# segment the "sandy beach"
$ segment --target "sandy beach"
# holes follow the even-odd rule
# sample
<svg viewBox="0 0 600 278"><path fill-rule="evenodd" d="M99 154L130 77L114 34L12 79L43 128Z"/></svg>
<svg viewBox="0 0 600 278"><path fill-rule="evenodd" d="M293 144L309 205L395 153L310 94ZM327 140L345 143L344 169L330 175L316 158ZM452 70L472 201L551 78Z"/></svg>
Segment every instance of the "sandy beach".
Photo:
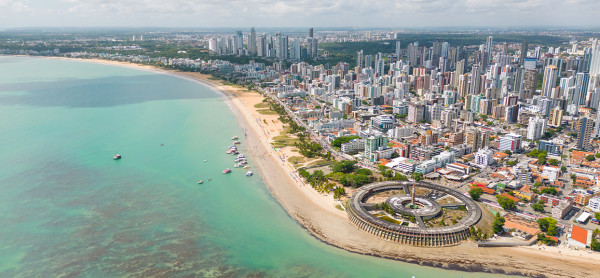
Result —
<svg viewBox="0 0 600 278"><path fill-rule="evenodd" d="M393 243L380 239L355 227L347 218L346 213L336 208L332 195L321 194L302 182L296 173L293 165L287 161L288 157L296 155L291 148L274 149L270 142L283 131L283 126L277 119L279 115L267 115L259 113L255 106L263 101L263 96L258 93L235 86L228 86L217 80L211 80L210 76L198 73L159 69L155 67L114 61L81 59L68 59L75 61L90 62L123 66L160 73L169 74L203 83L222 95L246 132L245 138L240 134L247 149L252 163L257 166L271 193L288 213L295 220L317 238L328 244L353 252L430 266L467 271L489 272L539 277L600 277L600 254L595 252L575 251L559 247L542 247L538 246L511 248L478 248L475 242L469 241L457 246L440 248L431 248L415 247Z"/></svg>

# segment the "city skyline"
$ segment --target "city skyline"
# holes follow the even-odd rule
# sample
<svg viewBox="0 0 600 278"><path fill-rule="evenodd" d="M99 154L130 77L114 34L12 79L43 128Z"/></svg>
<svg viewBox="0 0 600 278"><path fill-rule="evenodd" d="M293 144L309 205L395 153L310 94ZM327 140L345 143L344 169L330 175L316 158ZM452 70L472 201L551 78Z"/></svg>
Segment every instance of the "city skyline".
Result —
<svg viewBox="0 0 600 278"><path fill-rule="evenodd" d="M377 1L366 3L358 1L329 2L302 0L284 1L232 1L217 3L204 0L183 1L179 0L166 2L155 0L136 1L94 0L55 0L51 1L31 0L0 0L0 28L29 27L126 27L217 27L254 26L258 28L272 26L303 27L308 25L316 27L353 27L394 28L483 26L489 27L540 26L599 26L593 20L593 12L600 8L600 2L587 0L547 1L531 1L513 0L500 2L487 0L483 1L465 0L456 1L442 0L417 0L397 1L391 5L385 1Z"/></svg>

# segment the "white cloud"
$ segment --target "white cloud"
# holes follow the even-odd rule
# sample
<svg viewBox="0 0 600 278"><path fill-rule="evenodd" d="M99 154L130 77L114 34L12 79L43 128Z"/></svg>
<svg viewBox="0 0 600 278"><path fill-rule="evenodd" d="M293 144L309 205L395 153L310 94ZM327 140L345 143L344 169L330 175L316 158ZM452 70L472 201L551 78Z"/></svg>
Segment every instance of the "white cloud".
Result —
<svg viewBox="0 0 600 278"><path fill-rule="evenodd" d="M597 25L594 14L600 7L600 0L393 0L282 0L278 1L260 0L71 0L0 0L0 10L8 10L24 12L33 9L45 15L31 18L32 25L48 25L47 20L58 25L115 26L194 26L203 27L226 26L400 26L412 27L427 26L464 25L476 26L505 25L569 25L578 24ZM22 20L15 16L15 21Z"/></svg>
<svg viewBox="0 0 600 278"><path fill-rule="evenodd" d="M33 10L24 2L26 1L5 0L0 0L0 14L4 13L2 12L19 13L32 12Z"/></svg>

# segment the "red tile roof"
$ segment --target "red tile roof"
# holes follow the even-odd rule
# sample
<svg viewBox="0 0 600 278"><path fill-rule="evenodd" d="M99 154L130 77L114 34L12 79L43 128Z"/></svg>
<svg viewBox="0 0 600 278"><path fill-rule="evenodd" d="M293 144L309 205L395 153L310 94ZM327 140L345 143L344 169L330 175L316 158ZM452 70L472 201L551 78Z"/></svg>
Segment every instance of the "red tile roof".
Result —
<svg viewBox="0 0 600 278"><path fill-rule="evenodd" d="M571 238L581 243L586 244L587 244L587 235L588 231L585 229L576 225L573 225L572 229Z"/></svg>

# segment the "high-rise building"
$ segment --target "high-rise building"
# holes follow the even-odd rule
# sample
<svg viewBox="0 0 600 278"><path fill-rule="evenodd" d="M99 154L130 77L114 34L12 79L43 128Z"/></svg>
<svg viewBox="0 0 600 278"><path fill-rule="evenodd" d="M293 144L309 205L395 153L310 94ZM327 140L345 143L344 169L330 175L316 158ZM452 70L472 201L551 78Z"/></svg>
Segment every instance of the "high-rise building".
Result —
<svg viewBox="0 0 600 278"><path fill-rule="evenodd" d="M580 128L577 139L577 145L578 149L585 150L590 150L591 148L591 140L593 131L593 127L594 123L593 121L586 117L581 117L578 121L577 125L581 127Z"/></svg>
<svg viewBox="0 0 600 278"><path fill-rule="evenodd" d="M595 39L592 44L591 51L591 56L590 67L589 72L590 76L600 75L600 41L599 43L597 39Z"/></svg>
<svg viewBox="0 0 600 278"><path fill-rule="evenodd" d="M512 152L514 152L520 149L521 148L522 136L518 134L510 133L503 136L502 135L499 139L499 149L500 151L504 151L508 150Z"/></svg>
<svg viewBox="0 0 600 278"><path fill-rule="evenodd" d="M252 27L248 41L248 51L250 56L256 56L257 54L257 49L256 51L257 45L257 41L256 32L254 27Z"/></svg>
<svg viewBox="0 0 600 278"><path fill-rule="evenodd" d="M536 90L538 79L538 73L534 70L526 70L524 74L523 85L523 93L521 94L521 98L524 99L529 99L532 97Z"/></svg>
<svg viewBox="0 0 600 278"><path fill-rule="evenodd" d="M297 39L293 39L290 44L289 57L291 60L295 60L297 61L301 59L301 46L300 39L296 38Z"/></svg>
<svg viewBox="0 0 600 278"><path fill-rule="evenodd" d="M526 40L522 42L521 48L521 52L519 62L519 66L522 66L526 57L527 57L528 47L528 43Z"/></svg>
<svg viewBox="0 0 600 278"><path fill-rule="evenodd" d="M463 75L464 74L465 66L465 60L463 59L456 62L454 77L455 81L454 79L453 85L458 86L459 76Z"/></svg>
<svg viewBox="0 0 600 278"><path fill-rule="evenodd" d="M549 127L550 126L557 127L561 125L563 116L563 111L558 105L557 107L551 110L550 115L548 122Z"/></svg>
<svg viewBox="0 0 600 278"><path fill-rule="evenodd" d="M594 131L592 137L599 137L600 135L600 113L597 114L597 116Z"/></svg>
<svg viewBox="0 0 600 278"><path fill-rule="evenodd" d="M556 84L558 76L558 69L555 65L550 65L545 67L543 80L542 85L542 96L550 97L552 93L552 89L556 87Z"/></svg>
<svg viewBox="0 0 600 278"><path fill-rule="evenodd" d="M364 55L363 50L361 50L357 52L357 61L356 66L360 68L363 68L363 57Z"/></svg>
<svg viewBox="0 0 600 278"><path fill-rule="evenodd" d="M209 41L209 50L215 53L219 54L219 47L217 38L211 38Z"/></svg>
<svg viewBox="0 0 600 278"><path fill-rule="evenodd" d="M375 72L378 76L382 76L384 73L385 61L382 59L378 59L376 62L375 68Z"/></svg>
<svg viewBox="0 0 600 278"><path fill-rule="evenodd" d="M410 66L417 66L419 63L419 43L417 42L415 42L408 45L407 50L408 59Z"/></svg>
<svg viewBox="0 0 600 278"><path fill-rule="evenodd" d="M410 103L408 108L408 112L407 121L413 123L418 123L422 121L424 119L425 109L424 105L423 105L419 103Z"/></svg>
<svg viewBox="0 0 600 278"><path fill-rule="evenodd" d="M486 130L481 131L481 130L471 127L473 128L468 128L465 132L465 143L470 146L471 146L473 152L475 152L480 149L483 148L487 147L489 144L489 132Z"/></svg>
<svg viewBox="0 0 600 278"><path fill-rule="evenodd" d="M529 122L527 130L527 139L533 141L538 140L541 138L545 131L546 127L546 121L545 119L538 116L529 120Z"/></svg>
<svg viewBox="0 0 600 278"><path fill-rule="evenodd" d="M277 33L276 35L275 42L275 57L281 60L287 60L288 58L288 37L280 34L281 33Z"/></svg>
<svg viewBox="0 0 600 278"><path fill-rule="evenodd" d="M398 61L400 61L402 57L401 56L402 51L401 50L401 43L400 41L396 41L396 57Z"/></svg>
<svg viewBox="0 0 600 278"><path fill-rule="evenodd" d="M485 167L491 165L493 161L493 154L494 152L488 148L484 148L477 151L474 157L474 164L475 164L481 167Z"/></svg>
<svg viewBox="0 0 600 278"><path fill-rule="evenodd" d="M373 59L372 55L366 55L365 57L364 68L372 68L373 63Z"/></svg>
<svg viewBox="0 0 600 278"><path fill-rule="evenodd" d="M263 57L267 56L267 52L266 47L267 47L266 40L266 36L263 35L259 37L257 43L256 52L257 56L262 57Z"/></svg>
<svg viewBox="0 0 600 278"><path fill-rule="evenodd" d="M380 134L376 134L370 136L366 138L365 143L365 153L364 151L365 158L371 161L374 161L373 153L376 151L380 150L385 149L387 148L388 138L384 137Z"/></svg>
<svg viewBox="0 0 600 278"><path fill-rule="evenodd" d="M310 58L317 58L318 56L318 39L313 37L313 28L310 28L309 31L309 36L307 42L308 45L307 50L307 56Z"/></svg>
<svg viewBox="0 0 600 278"><path fill-rule="evenodd" d="M491 61L492 52L493 48L493 38L492 36L488 36L487 41L486 39L485 49L484 49L485 51L488 55L488 57L485 57L488 59L487 62Z"/></svg>
<svg viewBox="0 0 600 278"><path fill-rule="evenodd" d="M481 74L479 66L473 66L471 73L471 75L469 85L469 95L475 95L479 94L481 90L480 91L481 84L480 86L481 78Z"/></svg>
<svg viewBox="0 0 600 278"><path fill-rule="evenodd" d="M236 34L233 39L233 54L237 55L241 55L243 54L242 49L243 51L243 36L242 31L237 31Z"/></svg>
<svg viewBox="0 0 600 278"><path fill-rule="evenodd" d="M576 74L575 82L574 101L578 101L573 103L580 105L585 105L586 103L588 92L588 88L590 77L588 73L581 73L581 72Z"/></svg>

